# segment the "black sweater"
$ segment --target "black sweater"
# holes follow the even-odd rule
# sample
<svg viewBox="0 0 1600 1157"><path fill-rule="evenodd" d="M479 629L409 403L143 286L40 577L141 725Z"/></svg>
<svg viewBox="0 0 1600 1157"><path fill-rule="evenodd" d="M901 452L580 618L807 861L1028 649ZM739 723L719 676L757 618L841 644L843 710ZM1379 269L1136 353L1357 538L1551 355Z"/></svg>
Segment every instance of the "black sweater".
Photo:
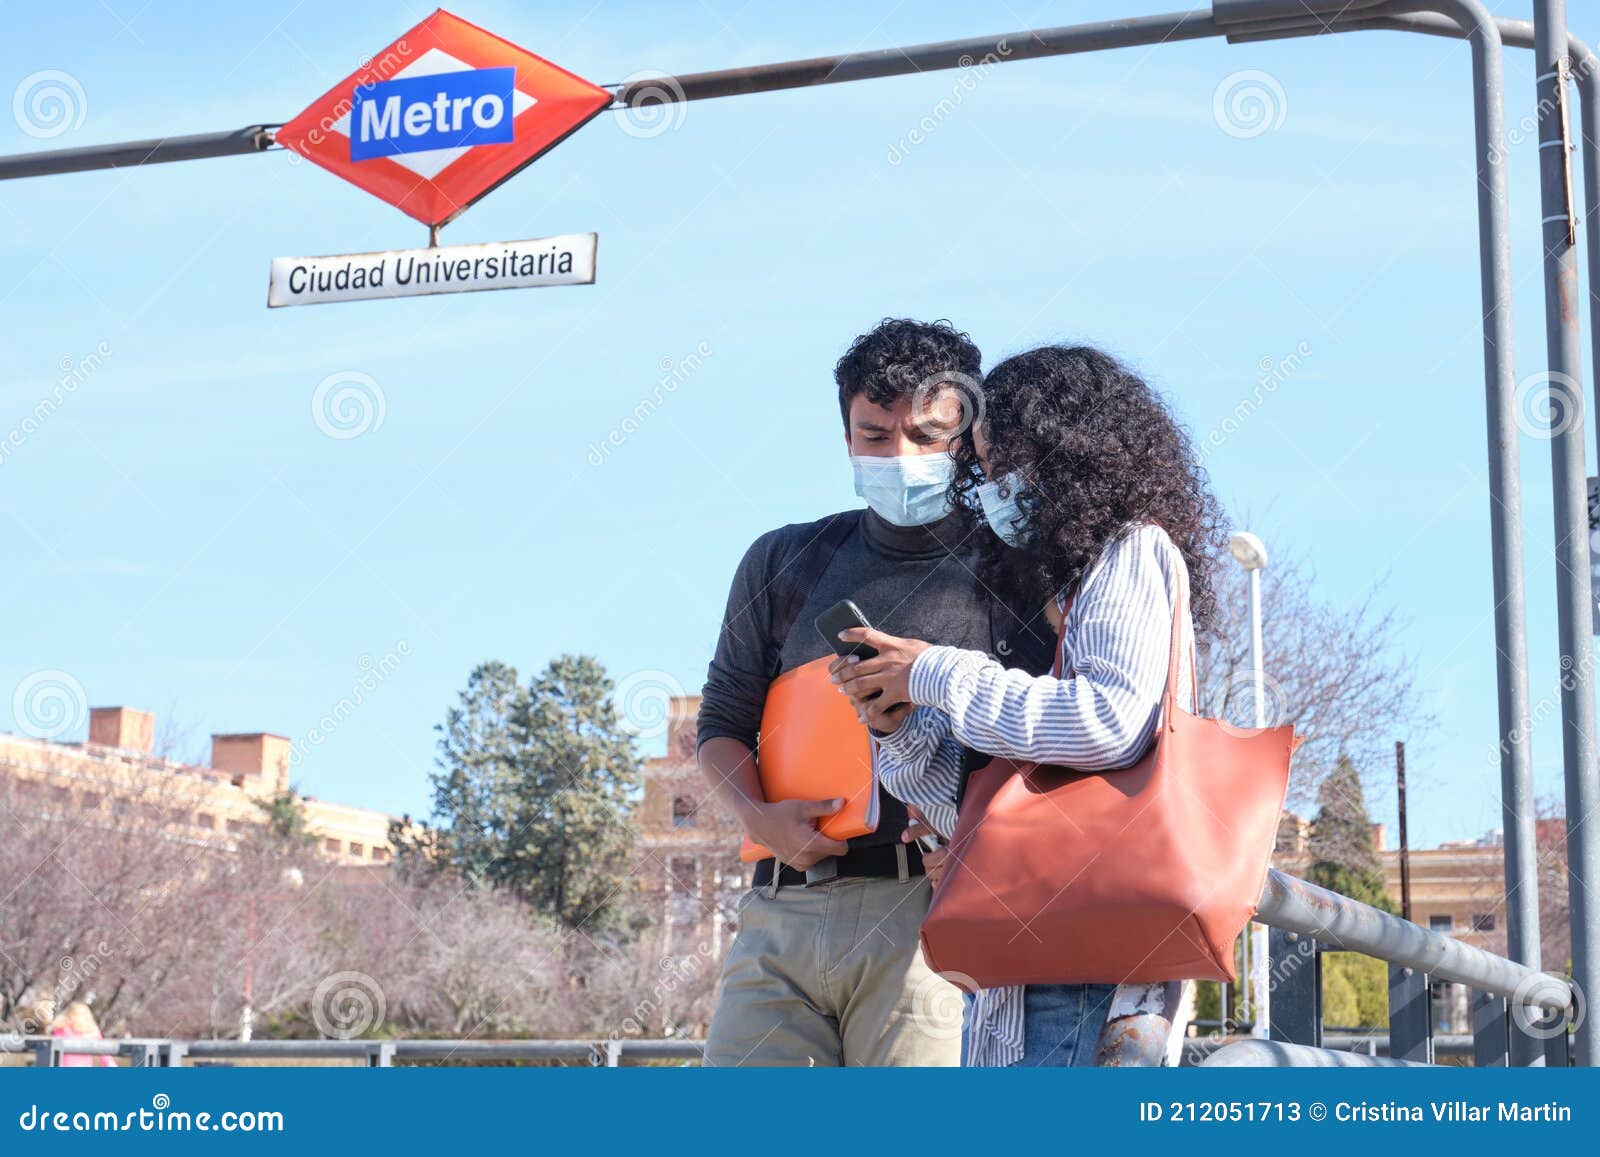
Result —
<svg viewBox="0 0 1600 1157"><path fill-rule="evenodd" d="M817 535L822 523L792 524L760 536L747 551L733 578L722 629L703 691L698 723L698 742L728 736L754 750L770 678L830 653L831 647L813 625L816 617L843 598L853 599L873 626L892 635L993 653L990 600L975 578L977 535L990 533L984 525L955 514L927 526L897 527L869 510L839 547L821 577L807 594L783 640L769 639L773 592L782 589L785 569ZM850 841L853 847L897 842L908 820L902 803L880 790L880 821L876 832Z"/></svg>

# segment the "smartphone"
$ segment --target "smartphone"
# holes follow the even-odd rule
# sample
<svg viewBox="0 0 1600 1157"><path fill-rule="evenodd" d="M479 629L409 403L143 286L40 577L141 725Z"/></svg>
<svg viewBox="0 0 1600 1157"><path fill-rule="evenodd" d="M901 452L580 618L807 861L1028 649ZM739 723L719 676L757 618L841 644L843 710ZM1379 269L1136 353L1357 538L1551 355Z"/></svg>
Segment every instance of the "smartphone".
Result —
<svg viewBox="0 0 1600 1157"><path fill-rule="evenodd" d="M835 604L815 619L815 626L832 650L840 656L853 655L864 660L878 655L876 649L864 643L849 643L839 638L839 632L854 627L871 628L865 616L852 600L845 599Z"/></svg>

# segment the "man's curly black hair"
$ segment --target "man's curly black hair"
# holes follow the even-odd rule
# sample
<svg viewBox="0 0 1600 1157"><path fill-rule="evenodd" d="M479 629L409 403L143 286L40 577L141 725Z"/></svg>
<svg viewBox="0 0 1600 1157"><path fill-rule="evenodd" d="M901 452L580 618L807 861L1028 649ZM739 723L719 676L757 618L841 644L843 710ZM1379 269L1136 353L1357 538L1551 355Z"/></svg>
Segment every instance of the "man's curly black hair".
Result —
<svg viewBox="0 0 1600 1157"><path fill-rule="evenodd" d="M981 353L966 333L956 330L949 321L921 322L908 319L885 319L870 331L858 337L836 365L834 374L838 389L841 416L848 430L850 404L855 396L864 395L874 403L888 408L899 398L913 393L921 384L938 375L963 374L976 380L981 372Z"/></svg>
<svg viewBox="0 0 1600 1157"><path fill-rule="evenodd" d="M1220 512L1188 438L1163 401L1146 382L1114 358L1092 347L1056 345L1021 353L994 366L985 380L984 431L990 443L990 475L999 480L1020 476L1027 480L1017 499L1028 531L1021 549L1011 550L987 535L979 572L984 583L1038 606L1062 590L1072 590L1106 545L1140 522L1163 528L1184 557L1190 576L1192 610L1198 623L1206 622L1214 603L1210 567L1221 545ZM958 441L953 501L976 506L975 488L983 479L970 429Z"/></svg>

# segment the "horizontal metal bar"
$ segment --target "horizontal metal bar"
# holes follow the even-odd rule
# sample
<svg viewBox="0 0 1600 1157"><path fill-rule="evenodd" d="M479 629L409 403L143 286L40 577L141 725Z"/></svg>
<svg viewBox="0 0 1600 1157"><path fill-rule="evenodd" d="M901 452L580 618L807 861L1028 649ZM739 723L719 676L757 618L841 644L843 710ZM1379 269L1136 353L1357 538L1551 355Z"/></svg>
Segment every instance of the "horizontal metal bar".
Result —
<svg viewBox="0 0 1600 1157"><path fill-rule="evenodd" d="M1388 3L1390 0L1214 0L1213 9L1216 22L1220 25L1267 21L1283 18L1302 18L1307 16L1347 14Z"/></svg>
<svg viewBox="0 0 1600 1157"><path fill-rule="evenodd" d="M614 1042L579 1039L559 1040L466 1040L434 1039L382 1041L361 1039L341 1040L218 1040L172 1041L166 1038L80 1039L29 1037L21 1039L23 1049L53 1045L60 1054L127 1055L141 1048L179 1046L178 1055L202 1059L365 1059L388 1047L395 1060L427 1061L510 1060L588 1060ZM620 1057L629 1060L697 1060L703 1055L704 1041L685 1039L626 1039L615 1042Z"/></svg>
<svg viewBox="0 0 1600 1157"><path fill-rule="evenodd" d="M616 107L641 107L910 74L1219 36L1209 8L1191 11L979 37L731 69L657 77L645 77L618 88ZM260 125L237 131L0 156L0 180L265 151L272 147L269 127Z"/></svg>
<svg viewBox="0 0 1600 1157"><path fill-rule="evenodd" d="M1413 1063L1359 1053L1353 1053L1266 1040L1253 1039L1225 1045L1199 1064L1204 1067L1426 1067Z"/></svg>
<svg viewBox="0 0 1600 1157"><path fill-rule="evenodd" d="M1261 896L1256 919L1271 926L1304 935L1330 948L1358 952L1425 973L1433 980L1450 981L1529 1005L1566 1013L1572 1006L1571 988L1563 978L1538 971L1405 920L1293 876L1272 869Z"/></svg>
<svg viewBox="0 0 1600 1157"><path fill-rule="evenodd" d="M980 37L666 77L645 77L620 87L616 95L620 106L654 105L951 69L985 63L1009 62L1212 37L1222 34L1209 9L1196 10Z"/></svg>
<svg viewBox="0 0 1600 1157"><path fill-rule="evenodd" d="M346 1040L198 1040L185 1043L187 1056L198 1058L223 1058L234 1059L254 1057L270 1058L297 1057L326 1059L337 1058L364 1058L377 1049L382 1042L356 1039Z"/></svg>
<svg viewBox="0 0 1600 1157"><path fill-rule="evenodd" d="M254 125L236 130L0 156L0 180L49 175L257 153L269 149L272 143L270 128L264 125Z"/></svg>
<svg viewBox="0 0 1600 1157"><path fill-rule="evenodd" d="M1386 1033L1371 1034L1328 1034L1323 1037L1323 1047L1336 1051L1368 1051L1375 1047L1377 1055L1388 1055L1389 1039ZM1471 1056L1473 1052L1473 1039L1470 1035L1458 1034L1444 1034L1433 1037L1435 1054L1441 1056Z"/></svg>
<svg viewBox="0 0 1600 1157"><path fill-rule="evenodd" d="M603 1048L607 1042L579 1040L516 1041L512 1040L484 1041L458 1040L396 1040L394 1056L398 1060L422 1060L551 1059L576 1060L589 1058L597 1047ZM624 1040L617 1042L621 1056L630 1059L699 1059L703 1052L703 1041L685 1040Z"/></svg>
<svg viewBox="0 0 1600 1157"><path fill-rule="evenodd" d="M618 88L615 107L642 107L902 75L1223 36L1235 42L1289 38L1329 31L1388 28L1442 35L1465 35L1452 21L1435 16L1352 17L1358 9L1372 6L1381 0L1329 0L1328 9L1347 13L1343 20L1306 15L1306 0L1218 0L1214 10L1204 9L806 59L731 69L641 78ZM270 123L228 131L0 156L0 180L273 151ZM1500 20L1505 43L1524 47L1532 45L1531 22ZM1301 15L1301 20L1273 20L1279 9Z"/></svg>

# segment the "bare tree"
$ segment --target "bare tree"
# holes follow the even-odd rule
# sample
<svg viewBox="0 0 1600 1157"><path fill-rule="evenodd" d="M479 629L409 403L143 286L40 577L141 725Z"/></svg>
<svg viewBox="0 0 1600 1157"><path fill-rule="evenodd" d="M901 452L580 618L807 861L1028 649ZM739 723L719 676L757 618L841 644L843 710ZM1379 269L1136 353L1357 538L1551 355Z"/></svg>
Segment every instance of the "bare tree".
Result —
<svg viewBox="0 0 1600 1157"><path fill-rule="evenodd" d="M1345 755L1366 780L1391 766L1393 741L1427 725L1418 705L1413 664L1398 645L1401 623L1394 610L1383 606L1376 587L1353 605L1337 606L1315 597L1313 569L1295 557L1276 553L1262 577L1263 643L1267 714L1269 724L1292 723L1302 740L1293 760L1289 807L1303 811L1314 805L1317 788ZM1201 702L1206 714L1248 727L1255 720L1247 574L1226 558L1216 563L1216 615L1201 644Z"/></svg>

